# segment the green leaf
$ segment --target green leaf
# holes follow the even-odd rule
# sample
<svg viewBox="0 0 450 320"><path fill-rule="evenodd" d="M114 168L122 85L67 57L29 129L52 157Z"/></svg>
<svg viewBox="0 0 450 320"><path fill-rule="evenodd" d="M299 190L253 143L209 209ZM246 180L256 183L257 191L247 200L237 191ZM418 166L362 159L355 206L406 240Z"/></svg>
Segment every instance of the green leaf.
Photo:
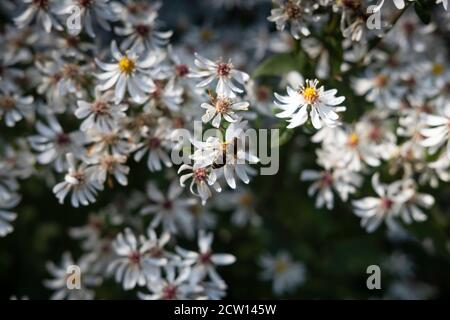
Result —
<svg viewBox="0 0 450 320"><path fill-rule="evenodd" d="M254 71L253 76L254 78L262 76L280 76L290 71L301 71L305 63L306 59L301 51L299 54L289 53L283 53L275 55L271 57L266 60Z"/></svg>
<svg viewBox="0 0 450 320"><path fill-rule="evenodd" d="M417 0L414 5L414 6L416 13L420 19L424 24L429 24L431 21L431 11L429 5L423 0Z"/></svg>

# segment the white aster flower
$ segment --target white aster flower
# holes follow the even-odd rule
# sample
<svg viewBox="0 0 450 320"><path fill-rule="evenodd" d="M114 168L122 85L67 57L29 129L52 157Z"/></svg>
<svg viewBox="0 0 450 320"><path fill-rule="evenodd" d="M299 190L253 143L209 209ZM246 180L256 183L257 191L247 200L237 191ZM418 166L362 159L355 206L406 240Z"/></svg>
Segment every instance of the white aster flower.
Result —
<svg viewBox="0 0 450 320"><path fill-rule="evenodd" d="M151 228L155 228L162 223L163 230L173 234L175 234L181 231L188 235L192 234L192 216L189 211L189 208L196 204L196 199L188 199L180 197L183 191L177 181L173 181L170 185L166 196L159 190L154 183L148 183L147 188L147 194L152 203L142 208L140 213L144 215L153 213L154 217L151 223Z"/></svg>
<svg viewBox="0 0 450 320"><path fill-rule="evenodd" d="M244 111L248 110L249 103L244 101L238 102L226 97L218 96L211 99L211 103L202 103L201 107L206 110L205 114L202 117L202 122L206 123L212 120L212 127L219 128L222 118L231 123L235 122L239 119L235 115L235 111Z"/></svg>
<svg viewBox="0 0 450 320"><path fill-rule="evenodd" d="M127 91L135 103L144 103L146 99L145 93L150 91L155 85L149 74L149 69L154 67L160 60L161 56L154 54L148 54L141 58L135 50L131 50L123 54L118 50L115 40L111 44L111 53L116 63L106 63L102 62L97 59L95 60L97 64L104 72L97 75L97 77L100 81L99 89L104 92L115 86L115 103L118 104L123 100Z"/></svg>
<svg viewBox="0 0 450 320"><path fill-rule="evenodd" d="M22 96L15 92L9 92L9 90L5 90L1 85L0 88L0 119L3 118L5 122L8 127L12 127L18 122L33 111L32 104L34 100L32 96Z"/></svg>
<svg viewBox="0 0 450 320"><path fill-rule="evenodd" d="M89 169L92 173L94 179L95 179L102 185L106 182L108 178L114 177L120 185L125 186L128 184L128 180L127 176L131 168L125 165L127 158L126 156L118 154L109 154L108 151L100 154L96 154L82 160L91 165ZM111 187L112 185L112 181L110 178L108 182Z"/></svg>
<svg viewBox="0 0 450 320"><path fill-rule="evenodd" d="M217 192L221 192L221 187L217 181L217 177L215 171L207 168L195 168L187 164L183 164L178 171L179 174L184 171L189 170L190 172L182 174L180 178L180 185L185 188L185 183L188 179L192 179L190 185L190 189L191 193L201 198L203 206L208 198L209 199L212 195L210 188L211 185Z"/></svg>
<svg viewBox="0 0 450 320"><path fill-rule="evenodd" d="M261 276L262 280L271 280L273 284L273 290L276 295L281 295L285 293L294 291L299 286L305 282L305 268L302 263L293 261L289 253L282 251L277 254L278 255L273 256L269 254L265 254L259 258L259 264L262 269Z"/></svg>
<svg viewBox="0 0 450 320"><path fill-rule="evenodd" d="M304 170L301 175L301 181L315 181L308 189L308 196L312 197L316 193L316 208L321 208L325 205L328 210L331 210L334 206L334 200L333 189L337 192L343 201L347 201L349 194L352 194L356 192L358 187L362 184L362 177L357 173L344 169L335 169L333 170L327 169L322 171L310 170Z"/></svg>
<svg viewBox="0 0 450 320"><path fill-rule="evenodd" d="M122 282L124 290L130 290L137 286L144 286L148 280L158 276L153 266L161 266L167 264L165 259L154 258L149 256L150 244L149 242L145 241L145 238L137 239L133 232L128 228L123 232L118 234L112 245L114 250L118 257L109 264L107 271L107 273L115 273L115 278L116 282L120 283ZM152 267L148 268L149 263Z"/></svg>
<svg viewBox="0 0 450 320"><path fill-rule="evenodd" d="M52 26L58 30L62 30L61 26L54 16L52 12L54 10L56 1L50 0L23 0L21 1L28 4L28 5L24 12L23 12L18 16L14 18L14 22L19 28L23 28L27 26L31 23L34 18L36 18L37 22L42 26L47 33L51 32Z"/></svg>
<svg viewBox="0 0 450 320"><path fill-rule="evenodd" d="M69 166L68 172L65 176L65 181L59 183L53 188L53 192L62 205L66 196L71 192L71 203L73 207L78 208L80 204L86 206L96 201L95 198L99 190L103 190L103 186L98 181L93 173L93 167L89 168L87 164L83 162L78 168L73 154L69 153L67 156L67 162Z"/></svg>
<svg viewBox="0 0 450 320"><path fill-rule="evenodd" d="M17 206L21 199L19 195L15 194L11 194L6 197L0 197L0 237L4 237L9 233L13 232L13 228L10 223L16 219L17 214L9 211L11 209Z"/></svg>
<svg viewBox="0 0 450 320"><path fill-rule="evenodd" d="M39 164L49 164L54 162L54 166L57 172L62 172L67 169L66 154L71 153L80 158L84 153L84 148L82 147L85 141L85 137L83 133L77 131L70 133L65 133L55 116L48 116L47 118L48 126L39 120L36 124L36 129L39 134L28 137L31 147L38 153L37 160Z"/></svg>
<svg viewBox="0 0 450 320"><path fill-rule="evenodd" d="M436 0L436 4L442 3L443 6L445 10L448 10L448 0Z"/></svg>
<svg viewBox="0 0 450 320"><path fill-rule="evenodd" d="M403 204L413 195L413 191L409 189L401 189L403 181L398 181L388 185L381 184L379 180L379 173L377 172L372 177L372 186L378 197L368 197L358 200L351 201L355 211L353 212L359 217L361 217L361 226L365 228L367 232L371 233L376 230L384 220L389 228L395 230L398 226L393 218L397 217Z"/></svg>
<svg viewBox="0 0 450 320"><path fill-rule="evenodd" d="M147 51L158 49L168 44L173 32L171 31L156 31L157 23L152 17L147 17L144 19L130 21L126 21L124 27L116 27L114 30L117 35L125 37L121 45L121 50L134 49L138 52L149 52ZM156 18L155 14L154 18Z"/></svg>
<svg viewBox="0 0 450 320"><path fill-rule="evenodd" d="M187 265L191 266L192 270L190 279L192 283L198 283L204 280L208 276L219 288L226 288L226 285L224 281L216 271L216 266L224 266L232 264L237 260L232 254L213 253L211 248L213 240L213 234L199 231L198 242L199 252L187 251L177 246L177 251L184 260L183 263Z"/></svg>
<svg viewBox="0 0 450 320"><path fill-rule="evenodd" d="M335 89L325 91L323 86L317 88L318 80L306 80L306 85L303 85L296 91L289 86L287 88L288 96L283 96L275 93L276 100L275 104L283 111L275 115L280 118L289 118L288 122L290 123L286 128L294 128L304 124L308 119L308 113L315 129L319 129L325 126L333 127L339 124L339 117L337 113L347 110L345 106L339 106L345 99L345 97L336 97L337 90Z"/></svg>
<svg viewBox="0 0 450 320"><path fill-rule="evenodd" d="M421 143L423 146L432 148L432 151L435 151L446 143L446 153L448 158L450 158L450 104L447 104L438 115L427 114L422 116L427 127L422 129L420 132L425 138Z"/></svg>
<svg viewBox="0 0 450 320"><path fill-rule="evenodd" d="M242 89L237 87L233 82L233 79L243 86L250 78L247 73L237 70L235 68L231 61L225 62L221 60L214 62L199 55L200 54L195 53L195 64L199 69L189 74L189 77L200 78L207 78L196 85L199 87L205 87L216 79L218 80L217 85L215 90L218 95L224 97L235 98L237 93L243 93Z"/></svg>
<svg viewBox="0 0 450 320"><path fill-rule="evenodd" d="M79 8L79 17L81 24L80 29L69 28L68 30L71 34L75 35L79 34L84 29L90 37L95 38L95 34L93 26L93 22L97 22L103 29L110 31L111 29L108 21L116 21L117 19L109 3L110 0L67 0L55 13L59 15L69 15L73 13L73 7Z"/></svg>
<svg viewBox="0 0 450 320"><path fill-rule="evenodd" d="M271 14L268 18L269 21L276 23L277 30L283 31L288 23L290 23L290 34L296 39L300 39L301 35L305 36L309 36L311 32L308 27L307 23L310 18L313 11L318 6L317 4L313 5L304 0L271 0L277 7L271 10Z"/></svg>
<svg viewBox="0 0 450 320"><path fill-rule="evenodd" d="M221 193L216 199L214 203L218 209L232 212L231 218L231 222L236 226L242 228L248 225L255 227L259 227L262 223L262 219L260 215L259 216L256 209L257 205L257 199L255 194L249 189L244 187L240 187L239 189L234 191Z"/></svg>
<svg viewBox="0 0 450 320"><path fill-rule="evenodd" d="M139 298L145 300L182 300L193 299L202 291L202 287L188 282L191 272L190 268L177 268L172 265L164 266L165 274L165 278L161 278L153 281L149 281L147 287L151 294L145 294L141 292L137 293ZM178 275L176 274L178 269Z"/></svg>
<svg viewBox="0 0 450 320"><path fill-rule="evenodd" d="M413 221L422 222L427 219L427 215L423 212L422 208L429 209L433 206L435 201L433 196L429 195L430 194L418 193L417 186L414 180L409 179L404 181L402 188L409 190L411 190L410 198L406 200L401 209L399 214L403 221L408 224L412 223Z"/></svg>
<svg viewBox="0 0 450 320"><path fill-rule="evenodd" d="M114 94L112 91L107 91L102 95L96 87L95 94L95 100L90 103L80 99L77 103L78 107L75 111L75 116L79 119L84 119L80 127L80 130L85 132L93 128L102 133L110 132L118 126L120 120L126 117L125 111L128 109L127 105L123 104L117 105L113 104Z"/></svg>
<svg viewBox="0 0 450 320"><path fill-rule="evenodd" d="M136 152L134 155L134 160L138 162L148 153L147 164L148 169L153 172L156 171L161 171L162 167L161 162L165 166L170 168L173 164L170 158L167 154L167 150L168 150L171 143L170 136L168 130L163 121L160 121L157 128L153 131L146 132L145 134L144 141L136 145Z"/></svg>
<svg viewBox="0 0 450 320"><path fill-rule="evenodd" d="M52 295L50 299L55 300L61 300L65 299L72 300L90 300L94 299L95 293L93 289L94 288L101 284L102 281L100 276L93 275L90 271L93 256L88 255L81 257L78 261L74 261L70 253L69 252L65 252L62 257L61 266L57 266L52 262L48 262L46 266L48 271L53 278L51 279L44 280L44 285L48 288L55 291ZM79 278L81 288L77 289L71 289L68 285L70 280L69 278L72 266L76 266L80 268L81 273L80 280Z"/></svg>

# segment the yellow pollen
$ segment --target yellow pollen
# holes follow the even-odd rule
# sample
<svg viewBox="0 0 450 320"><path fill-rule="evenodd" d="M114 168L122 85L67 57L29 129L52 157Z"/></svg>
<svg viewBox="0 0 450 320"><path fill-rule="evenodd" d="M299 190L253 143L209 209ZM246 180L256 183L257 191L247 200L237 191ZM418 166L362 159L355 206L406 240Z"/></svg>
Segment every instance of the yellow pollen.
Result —
<svg viewBox="0 0 450 320"><path fill-rule="evenodd" d="M309 87L304 88L301 93L306 101L310 103L314 103L316 101L318 97L318 93L316 89L316 88L307 86Z"/></svg>
<svg viewBox="0 0 450 320"><path fill-rule="evenodd" d="M288 264L286 261L280 260L275 263L275 267L274 268L276 273L282 273L287 270Z"/></svg>
<svg viewBox="0 0 450 320"><path fill-rule="evenodd" d="M244 193L239 199L240 204L246 207L250 207L252 205L253 199L251 194L249 193Z"/></svg>
<svg viewBox="0 0 450 320"><path fill-rule="evenodd" d="M359 138L357 134L356 133L352 133L349 138L348 140L348 144L351 146L356 146L358 144L359 140Z"/></svg>
<svg viewBox="0 0 450 320"><path fill-rule="evenodd" d="M122 73L126 73L129 74L133 72L135 68L135 62L131 59L126 56L124 56L119 62L119 68Z"/></svg>
<svg viewBox="0 0 450 320"><path fill-rule="evenodd" d="M226 113L228 112L231 105L231 100L227 98L220 98L222 99L217 99L216 103L215 101L215 106L216 112L221 113Z"/></svg>
<svg viewBox="0 0 450 320"><path fill-rule="evenodd" d="M433 65L432 70L433 75L437 76L441 75L444 71L444 66L441 64L437 63Z"/></svg>

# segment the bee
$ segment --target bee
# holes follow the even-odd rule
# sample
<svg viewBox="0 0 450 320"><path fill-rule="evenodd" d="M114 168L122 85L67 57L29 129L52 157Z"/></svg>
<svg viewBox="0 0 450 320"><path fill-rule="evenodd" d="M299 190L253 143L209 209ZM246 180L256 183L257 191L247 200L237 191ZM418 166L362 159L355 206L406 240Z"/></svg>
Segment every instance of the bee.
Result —
<svg viewBox="0 0 450 320"><path fill-rule="evenodd" d="M227 144L225 142L223 149L222 147L221 161L219 162L217 161L213 162L212 167L214 169L218 169L224 166L225 166L227 158L226 155L226 146ZM233 154L234 158L237 158L238 146L238 139L236 136L233 140Z"/></svg>

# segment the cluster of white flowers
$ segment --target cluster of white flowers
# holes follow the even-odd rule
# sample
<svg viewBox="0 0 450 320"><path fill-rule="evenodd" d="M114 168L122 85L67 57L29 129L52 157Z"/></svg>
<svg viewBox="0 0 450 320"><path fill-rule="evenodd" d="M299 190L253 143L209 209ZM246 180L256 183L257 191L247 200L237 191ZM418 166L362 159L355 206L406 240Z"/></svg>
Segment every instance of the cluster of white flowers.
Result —
<svg viewBox="0 0 450 320"><path fill-rule="evenodd" d="M366 27L366 23L370 20L370 15L380 12L383 7L389 7L390 4L394 4L393 8L404 10L407 5L411 4L415 0L398 0L388 1L387 6L384 0L377 1L369 0L345 0L341 1L329 0L272 0L274 7L268 20L275 23L277 30L282 31L289 25L291 35L296 39L312 36L311 29L317 29L318 25L328 23L332 14L335 12L341 13L340 30L344 37L357 42L366 42L371 35L383 33L390 25L390 23L381 23L377 32L372 32ZM435 0L435 4L442 4L444 9L448 10L448 0ZM324 12L322 8L333 8L328 12Z"/></svg>
<svg viewBox="0 0 450 320"><path fill-rule="evenodd" d="M343 121L336 123L337 117L330 108L344 99L335 98L327 103L319 100L321 91L315 89L315 82L308 81L306 86L296 91L288 87L288 97L276 95L283 112L277 115L290 117L289 129L307 122L307 110L311 110L312 124L318 130L310 140L321 145L316 151L319 170L302 170L301 179L305 181L313 181L308 192L312 196L316 195L316 207L334 208L334 194L337 193L340 199L345 202L352 196L357 196L366 176L372 176L372 186L377 196L352 201L355 214L361 218L361 225L369 232L373 232L384 220L391 229L400 227L396 222L398 217L407 224L416 221L420 222L427 219L426 209L431 208L435 201L432 195L419 192L420 188L437 188L439 181L448 182L450 163L449 145L450 101L448 97L449 74L442 54L445 50L439 38L433 35L434 25L422 26L416 15L407 14L398 21L398 26L384 38L382 48L377 48L369 52L362 72L350 76L352 90L358 95L365 97L366 103L375 106L364 113L354 110L360 116L350 124ZM308 96L313 96L321 102L315 105L329 105L325 112L317 112L315 122L313 113L317 106L308 104ZM416 34L427 34L427 38L410 35L404 42L406 29L416 30ZM394 182L384 184L379 181L384 172L396 178L383 177ZM431 45L442 48L432 55L425 49Z"/></svg>
<svg viewBox="0 0 450 320"><path fill-rule="evenodd" d="M108 205L90 215L88 224L69 230L72 238L79 241L83 253L76 262L69 253L64 254L60 267L49 262L48 269L53 278L44 284L55 292L52 299L93 299L96 288L111 275L126 290L135 290L138 297L144 299L219 299L225 296L227 286L216 270L217 266L234 264L234 255L213 253L211 247L219 212L231 213L231 222L236 226L262 227L263 221L256 209L257 195L247 186L260 159L250 147L246 135L247 128L286 128L291 138L298 133L310 134L313 164L302 158L300 179L309 185L308 194L319 208L334 209L337 198L348 204L368 232L374 232L384 221L390 229L400 229L402 220L405 224L425 221L436 199L430 190L450 181L450 71L448 67L448 46L435 32L450 26L448 14L440 16L442 26L435 23L424 25L407 7L413 1L393 0L393 6L381 1L273 0L274 9L248 30L216 30L206 22L203 26L178 24L177 32L169 31L159 19L160 2L121 0L5 0L0 2L1 15L9 18L0 34L0 238L11 233L21 199L20 180L40 177L62 207L82 209L108 198ZM273 290L276 295L292 292L305 281L305 266L285 251L276 256L264 255L260 258L261 279L273 281ZM223 8L269 5L269 0L220 0L205 5ZM68 290L66 268L72 265L79 266L83 274L82 290ZM387 17L382 30L367 30L368 10L372 4ZM194 239L198 233L198 253L177 247L179 238ZM262 76L282 76L279 87L274 85L274 79L259 78L260 65L272 69ZM73 6L80 10L80 28L73 28ZM259 63L274 53L286 59L280 62ZM435 10L447 10L448 0L435 0ZM187 162L175 163L173 154L187 154ZM376 194L361 194L365 185ZM272 21L278 31L269 32ZM196 132L196 124L202 124L202 132Z"/></svg>

